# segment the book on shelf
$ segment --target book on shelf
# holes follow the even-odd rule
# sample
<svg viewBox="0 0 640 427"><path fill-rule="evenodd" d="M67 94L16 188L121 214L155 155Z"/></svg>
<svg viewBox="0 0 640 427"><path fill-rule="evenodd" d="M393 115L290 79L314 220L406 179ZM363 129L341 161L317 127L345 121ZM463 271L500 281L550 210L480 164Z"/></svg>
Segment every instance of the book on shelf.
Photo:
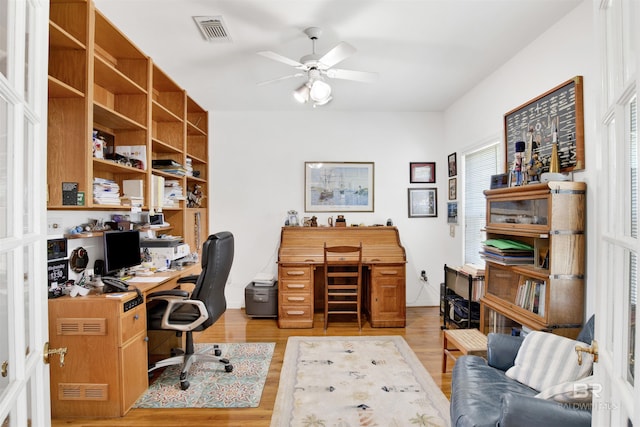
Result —
<svg viewBox="0 0 640 427"><path fill-rule="evenodd" d="M525 265L534 264L534 256L500 256L489 252L481 251L480 254L482 258L488 261L503 265Z"/></svg>
<svg viewBox="0 0 640 427"><path fill-rule="evenodd" d="M544 317L545 311L546 282L532 279L528 279L521 283L518 287L515 300L515 304L520 307Z"/></svg>

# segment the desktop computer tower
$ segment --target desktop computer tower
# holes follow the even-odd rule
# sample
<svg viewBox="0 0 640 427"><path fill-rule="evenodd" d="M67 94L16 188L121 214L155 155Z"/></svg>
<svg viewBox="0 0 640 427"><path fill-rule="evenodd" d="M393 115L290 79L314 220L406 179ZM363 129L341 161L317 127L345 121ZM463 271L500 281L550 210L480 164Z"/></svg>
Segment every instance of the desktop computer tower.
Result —
<svg viewBox="0 0 640 427"><path fill-rule="evenodd" d="M245 300L246 314L251 317L277 317L278 313L278 296L277 291L278 285L277 281L271 286L256 286L254 282L251 282L245 289Z"/></svg>

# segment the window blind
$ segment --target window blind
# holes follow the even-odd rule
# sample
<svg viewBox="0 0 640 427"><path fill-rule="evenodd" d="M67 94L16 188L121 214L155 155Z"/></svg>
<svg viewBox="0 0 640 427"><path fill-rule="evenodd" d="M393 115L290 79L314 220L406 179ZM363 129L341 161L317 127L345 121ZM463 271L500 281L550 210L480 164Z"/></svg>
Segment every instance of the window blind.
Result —
<svg viewBox="0 0 640 427"><path fill-rule="evenodd" d="M484 239L484 234L481 230L486 226L485 221L486 203L483 191L489 188L491 176L497 173L499 142L495 142L488 146L464 156L465 167L464 202L464 227L465 231L464 242L464 251L465 263L470 263L483 265L484 263L479 254L481 243Z"/></svg>

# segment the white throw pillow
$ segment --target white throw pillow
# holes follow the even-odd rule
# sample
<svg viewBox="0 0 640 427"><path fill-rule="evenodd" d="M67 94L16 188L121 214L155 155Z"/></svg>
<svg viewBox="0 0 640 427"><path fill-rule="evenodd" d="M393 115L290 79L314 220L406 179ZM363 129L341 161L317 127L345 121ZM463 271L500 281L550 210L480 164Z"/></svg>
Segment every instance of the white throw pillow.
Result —
<svg viewBox="0 0 640 427"><path fill-rule="evenodd" d="M537 331L533 331L526 336L515 358L514 366L506 371L507 376L536 390L541 391L561 383L575 381L590 375L592 371L593 359L592 354L582 353L582 365L578 365L578 360L575 345L586 345L584 343L549 333Z"/></svg>
<svg viewBox="0 0 640 427"><path fill-rule="evenodd" d="M589 376L579 380L571 382L566 382L556 385L544 390L535 396L537 398L551 400L562 403L591 403L594 384L594 376Z"/></svg>

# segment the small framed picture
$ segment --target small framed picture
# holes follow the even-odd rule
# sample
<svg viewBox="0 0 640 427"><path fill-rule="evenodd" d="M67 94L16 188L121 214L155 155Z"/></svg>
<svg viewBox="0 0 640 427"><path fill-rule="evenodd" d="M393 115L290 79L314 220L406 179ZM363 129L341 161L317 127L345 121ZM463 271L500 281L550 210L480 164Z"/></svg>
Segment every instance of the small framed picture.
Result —
<svg viewBox="0 0 640 427"><path fill-rule="evenodd" d="M457 198L457 178L450 178L449 181L449 190L448 199L451 200L456 200Z"/></svg>
<svg viewBox="0 0 640 427"><path fill-rule="evenodd" d="M435 162L410 162L410 183L436 183L436 166Z"/></svg>
<svg viewBox="0 0 640 427"><path fill-rule="evenodd" d="M448 202L447 205L447 222L450 224L457 224L458 222L458 203L456 202Z"/></svg>
<svg viewBox="0 0 640 427"><path fill-rule="evenodd" d="M456 152L452 153L448 156L448 177L452 177L457 175L457 165Z"/></svg>
<svg viewBox="0 0 640 427"><path fill-rule="evenodd" d="M408 188L408 215L410 218L417 217L437 217L437 188Z"/></svg>

